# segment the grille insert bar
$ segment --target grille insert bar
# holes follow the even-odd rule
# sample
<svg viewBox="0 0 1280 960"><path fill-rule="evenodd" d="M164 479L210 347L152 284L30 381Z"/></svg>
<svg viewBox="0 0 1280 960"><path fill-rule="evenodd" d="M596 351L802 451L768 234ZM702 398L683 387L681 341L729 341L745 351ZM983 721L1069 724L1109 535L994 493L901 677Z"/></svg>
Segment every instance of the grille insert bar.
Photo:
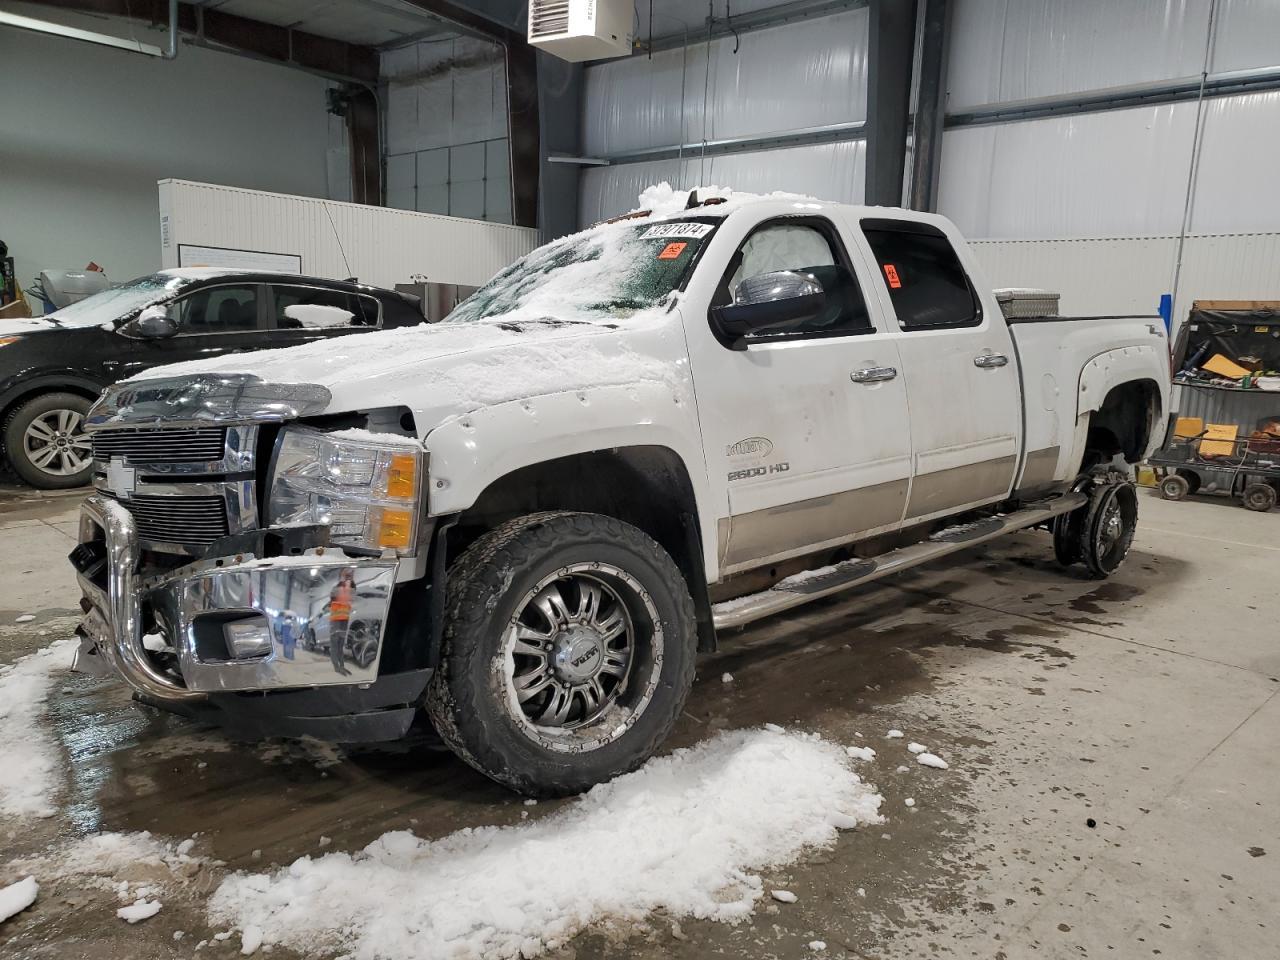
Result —
<svg viewBox="0 0 1280 960"><path fill-rule="evenodd" d="M133 515L139 538L146 540L187 545L206 546L229 533L229 528L226 502L221 496L137 496L117 501Z"/></svg>
<svg viewBox="0 0 1280 960"><path fill-rule="evenodd" d="M133 464L170 463L199 463L220 461L225 457L226 429L222 427L183 429L113 430L91 434L91 444L94 460L106 462L118 456Z"/></svg>

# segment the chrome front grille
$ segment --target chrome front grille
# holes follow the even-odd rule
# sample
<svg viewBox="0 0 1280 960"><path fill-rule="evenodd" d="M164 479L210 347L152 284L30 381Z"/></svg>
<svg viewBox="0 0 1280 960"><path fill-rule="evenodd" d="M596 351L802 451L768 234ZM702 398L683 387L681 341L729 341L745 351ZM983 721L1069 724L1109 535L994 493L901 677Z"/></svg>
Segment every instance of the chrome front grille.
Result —
<svg viewBox="0 0 1280 960"><path fill-rule="evenodd" d="M134 496L126 500L118 500L133 516L139 538L153 543L176 544L193 547L206 547L218 539L231 533L226 498L217 495L179 496Z"/></svg>
<svg viewBox="0 0 1280 960"><path fill-rule="evenodd" d="M227 429L222 427L183 429L123 430L102 431L91 435L91 445L94 459L105 463L113 458L120 458L133 465L176 463L208 463L222 461L226 454Z"/></svg>
<svg viewBox="0 0 1280 960"><path fill-rule="evenodd" d="M93 430L90 435L95 462L94 486L102 493L115 499L133 515L139 540L145 549L201 557L212 543L223 537L257 529L256 452L260 426L254 424L182 427L124 427Z"/></svg>

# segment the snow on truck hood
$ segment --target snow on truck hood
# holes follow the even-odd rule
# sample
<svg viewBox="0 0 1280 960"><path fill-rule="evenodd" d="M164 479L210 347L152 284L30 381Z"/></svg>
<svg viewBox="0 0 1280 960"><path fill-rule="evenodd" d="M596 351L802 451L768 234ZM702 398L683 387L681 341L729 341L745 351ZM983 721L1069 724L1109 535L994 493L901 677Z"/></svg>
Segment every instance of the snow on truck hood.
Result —
<svg viewBox="0 0 1280 960"><path fill-rule="evenodd" d="M654 382L665 383L677 390L688 376L682 338L670 336L671 324L679 321L674 313L664 322L647 322L640 328L623 329L601 323L503 320L423 326L352 335L291 348L236 355L152 369L128 382L201 373L245 373L276 384L305 383L326 387L332 397L325 412L334 413L385 406L406 406L413 410L424 433L448 417L498 403L573 390Z"/></svg>

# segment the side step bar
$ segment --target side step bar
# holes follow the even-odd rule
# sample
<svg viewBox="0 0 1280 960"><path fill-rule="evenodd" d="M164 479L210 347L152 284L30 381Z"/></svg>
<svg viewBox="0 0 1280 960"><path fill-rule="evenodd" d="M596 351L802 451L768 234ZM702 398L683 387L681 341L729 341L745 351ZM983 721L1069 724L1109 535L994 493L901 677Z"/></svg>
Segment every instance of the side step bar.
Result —
<svg viewBox="0 0 1280 960"><path fill-rule="evenodd" d="M742 626L821 598L829 596L985 542L1015 531L1039 524L1085 505L1089 500L1084 493L1070 492L1040 504L1000 517L990 517L971 523L940 530L927 540L890 551L873 558L853 559L816 571L807 571L788 577L769 589L714 605L712 609L714 627L718 630Z"/></svg>

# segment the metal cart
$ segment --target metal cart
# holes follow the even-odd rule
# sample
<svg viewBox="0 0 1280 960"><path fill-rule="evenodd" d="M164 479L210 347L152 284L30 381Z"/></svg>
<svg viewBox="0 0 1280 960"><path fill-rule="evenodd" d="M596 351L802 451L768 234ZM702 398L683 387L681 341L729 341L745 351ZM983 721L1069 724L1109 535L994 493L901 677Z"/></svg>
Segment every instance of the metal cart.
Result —
<svg viewBox="0 0 1280 960"><path fill-rule="evenodd" d="M1275 372L1280 369L1280 302L1236 301L1196 301L1173 349L1174 403L1179 415L1164 447L1147 461L1156 470L1160 492L1166 499L1181 500L1194 493L1215 493L1239 498L1246 508L1258 511L1272 510L1280 494L1280 390L1266 388L1276 386Z"/></svg>
<svg viewBox="0 0 1280 960"><path fill-rule="evenodd" d="M1240 498L1242 505L1248 509L1263 512L1271 510L1280 498L1280 440L1239 439L1232 441L1207 438L1207 430L1194 437L1175 437L1148 462L1156 468L1160 493L1165 499L1177 501L1196 493L1216 493ZM1215 450L1226 445L1232 449L1224 455L1201 455L1202 444Z"/></svg>

